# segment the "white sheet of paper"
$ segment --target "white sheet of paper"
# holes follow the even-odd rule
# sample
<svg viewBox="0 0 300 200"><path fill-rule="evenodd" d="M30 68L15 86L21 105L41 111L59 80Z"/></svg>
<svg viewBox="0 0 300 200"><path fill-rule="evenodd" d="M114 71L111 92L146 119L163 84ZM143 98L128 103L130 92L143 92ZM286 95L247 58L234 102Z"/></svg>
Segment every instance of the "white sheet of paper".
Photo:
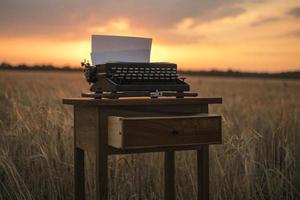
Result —
<svg viewBox="0 0 300 200"><path fill-rule="evenodd" d="M97 64L101 64L109 62L150 62L150 58L151 50L152 39L150 38L131 37L121 36L94 35L92 35L92 51L91 56L93 65Z"/></svg>

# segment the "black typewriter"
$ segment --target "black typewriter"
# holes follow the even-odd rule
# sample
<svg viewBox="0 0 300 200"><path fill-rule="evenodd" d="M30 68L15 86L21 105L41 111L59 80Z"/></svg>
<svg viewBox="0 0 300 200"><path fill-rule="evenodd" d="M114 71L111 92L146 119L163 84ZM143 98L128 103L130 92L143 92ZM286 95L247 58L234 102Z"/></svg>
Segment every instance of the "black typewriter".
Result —
<svg viewBox="0 0 300 200"><path fill-rule="evenodd" d="M178 75L177 70L177 65L172 63L162 63L158 62L152 63L119 62L118 62L114 62L92 66L87 63L81 63L85 67L84 72L86 79L91 85L90 89L92 93L83 93L82 97L107 98L131 97L148 96L152 98L157 98L161 96L172 96L180 98L187 96L197 96L197 93L192 93L184 92L190 90L189 85L185 82L185 78Z"/></svg>

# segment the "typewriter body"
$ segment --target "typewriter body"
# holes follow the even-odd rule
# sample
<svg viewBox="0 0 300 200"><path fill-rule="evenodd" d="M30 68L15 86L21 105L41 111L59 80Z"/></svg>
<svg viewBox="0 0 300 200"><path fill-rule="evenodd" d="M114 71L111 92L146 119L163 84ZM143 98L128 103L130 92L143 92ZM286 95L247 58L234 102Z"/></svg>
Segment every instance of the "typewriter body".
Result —
<svg viewBox="0 0 300 200"><path fill-rule="evenodd" d="M159 62L151 63L125 62L113 62L92 66L87 63L81 64L85 67L84 71L86 79L91 86L90 89L92 93L84 93L81 95L85 97L104 98L135 97L140 96L148 96L152 98L157 98L161 96L173 96L178 97L193 96L197 96L197 93L187 93L190 89L189 85L184 80L184 78L179 76L177 72L177 65L172 63L163 63Z"/></svg>

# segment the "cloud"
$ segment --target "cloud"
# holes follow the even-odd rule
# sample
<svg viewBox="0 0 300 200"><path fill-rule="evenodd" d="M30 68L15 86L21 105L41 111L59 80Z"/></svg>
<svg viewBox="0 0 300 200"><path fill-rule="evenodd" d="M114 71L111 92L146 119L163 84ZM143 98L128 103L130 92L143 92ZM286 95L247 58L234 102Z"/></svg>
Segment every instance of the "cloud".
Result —
<svg viewBox="0 0 300 200"><path fill-rule="evenodd" d="M255 21L250 25L254 27L260 26L274 22L280 21L281 19L280 17L276 17L272 16L273 17L260 18Z"/></svg>
<svg viewBox="0 0 300 200"><path fill-rule="evenodd" d="M238 6L234 6L236 7L231 7L219 9L212 17L212 19L219 18L221 18L236 17L246 12L246 9Z"/></svg>
<svg viewBox="0 0 300 200"><path fill-rule="evenodd" d="M297 18L300 18L300 7L295 7L293 8L289 10L288 10L287 14Z"/></svg>
<svg viewBox="0 0 300 200"><path fill-rule="evenodd" d="M283 35L286 36L291 37L300 38L300 29L298 30L294 30L289 32Z"/></svg>
<svg viewBox="0 0 300 200"><path fill-rule="evenodd" d="M78 0L46 0L42 1L36 0L28 0L24 1L16 0L0 0L0 24L1 28L0 37L36 37L53 38L65 40L79 40L84 39L91 34L90 27L103 27L112 22L122 19L127 20L130 26L130 31L139 34L148 33L152 34L158 32L168 31L174 28L180 22L184 19L189 18L193 19L196 23L205 23L214 20L237 16L247 11L241 5L246 1L251 0L203 0L199 1L191 0L174 0L168 1L154 0L150 1L146 0L142 0L138 1L134 0L121 1L117 0L90 0L86 1ZM182 39L191 40L186 37ZM175 36L180 38L180 35Z"/></svg>

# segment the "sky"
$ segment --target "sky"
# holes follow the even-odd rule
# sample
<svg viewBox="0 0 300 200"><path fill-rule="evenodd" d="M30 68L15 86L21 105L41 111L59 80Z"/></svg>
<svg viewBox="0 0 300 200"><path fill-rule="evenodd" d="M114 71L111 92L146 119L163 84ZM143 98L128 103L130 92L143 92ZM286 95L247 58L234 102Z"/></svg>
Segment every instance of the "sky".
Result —
<svg viewBox="0 0 300 200"><path fill-rule="evenodd" d="M229 70L272 72L300 70L300 0L159 0L25 0L0 0L0 62L6 62L14 64L52 64L60 66L70 65L79 67L80 62L91 57L91 34L118 35L148 37L153 38L151 61L170 62L177 63L179 69L188 70Z"/></svg>

